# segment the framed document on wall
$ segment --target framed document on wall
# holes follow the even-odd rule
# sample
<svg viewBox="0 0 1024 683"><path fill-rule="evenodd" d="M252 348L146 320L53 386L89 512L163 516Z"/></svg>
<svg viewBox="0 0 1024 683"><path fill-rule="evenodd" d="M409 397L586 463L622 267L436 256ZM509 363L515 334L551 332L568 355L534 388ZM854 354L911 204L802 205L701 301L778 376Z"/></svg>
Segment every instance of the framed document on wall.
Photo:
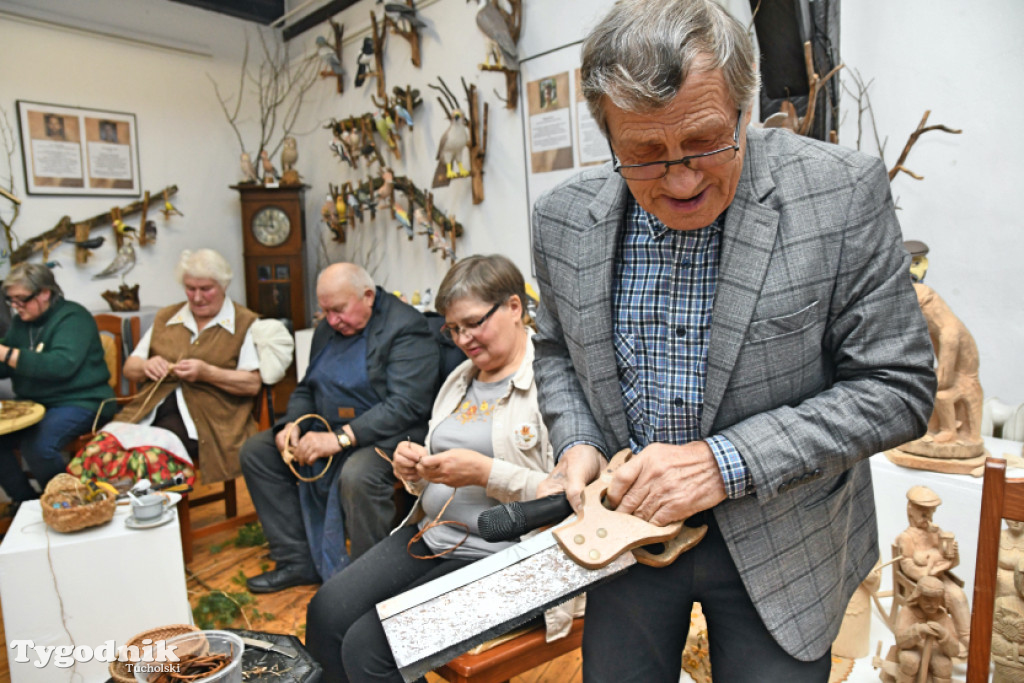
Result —
<svg viewBox="0 0 1024 683"><path fill-rule="evenodd" d="M141 193L136 118L134 114L47 104L18 100L17 104L25 178L25 186L27 194L50 195L87 195L136 196Z"/></svg>

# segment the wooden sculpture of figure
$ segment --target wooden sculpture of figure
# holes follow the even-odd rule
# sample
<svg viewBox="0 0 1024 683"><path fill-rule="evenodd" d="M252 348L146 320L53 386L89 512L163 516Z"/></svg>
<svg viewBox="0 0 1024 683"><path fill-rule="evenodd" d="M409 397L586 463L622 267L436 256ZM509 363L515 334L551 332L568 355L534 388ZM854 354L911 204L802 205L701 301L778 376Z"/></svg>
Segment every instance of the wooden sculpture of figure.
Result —
<svg viewBox="0 0 1024 683"><path fill-rule="evenodd" d="M914 284L920 306L925 318L936 355L936 373L938 382L934 410L929 423L929 431L924 437L899 447L900 451L934 458L967 459L984 455L984 444L980 433L983 402L983 392L978 378L979 356L977 347L972 335L940 296L928 286L919 282Z"/></svg>
<svg viewBox="0 0 1024 683"><path fill-rule="evenodd" d="M926 486L914 486L907 491L907 513L909 525L896 539L898 554L902 556L898 564L899 570L918 585L926 578L934 578L944 590L944 604L956 626L955 636L959 639L959 655L965 656L969 645L970 611L962 580L949 571L960 564L958 545L952 533L946 532L932 523L934 511L942 502L938 495ZM898 617L896 633L899 639Z"/></svg>
<svg viewBox="0 0 1024 683"><path fill-rule="evenodd" d="M1007 528L1003 530L1000 536L996 590L996 598L1017 595L1015 571L1019 563L1024 562L1024 522L1006 519Z"/></svg>
<svg viewBox="0 0 1024 683"><path fill-rule="evenodd" d="M991 647L993 660L995 667L992 679L993 683L1024 683L1024 559L1020 559L1013 568L1013 592L995 599L993 631Z"/></svg>
<svg viewBox="0 0 1024 683"><path fill-rule="evenodd" d="M920 580L897 619L896 630L896 644L889 654L890 661L895 657L898 667L895 677L890 676L884 668L881 677L881 681L900 683L950 683L952 674L952 658L957 655L960 645L955 634L953 622L944 605L944 590L940 579L928 576Z"/></svg>

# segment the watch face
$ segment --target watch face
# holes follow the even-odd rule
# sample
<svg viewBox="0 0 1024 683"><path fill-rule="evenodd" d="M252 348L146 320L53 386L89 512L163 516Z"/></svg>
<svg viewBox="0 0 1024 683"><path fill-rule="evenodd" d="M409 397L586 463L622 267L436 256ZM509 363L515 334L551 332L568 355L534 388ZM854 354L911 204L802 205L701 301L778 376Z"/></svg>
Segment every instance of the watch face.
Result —
<svg viewBox="0 0 1024 683"><path fill-rule="evenodd" d="M288 239L291 229L290 221L285 211L275 206L268 206L258 211L253 219L251 228L254 236L259 243L265 246L271 247L280 245Z"/></svg>

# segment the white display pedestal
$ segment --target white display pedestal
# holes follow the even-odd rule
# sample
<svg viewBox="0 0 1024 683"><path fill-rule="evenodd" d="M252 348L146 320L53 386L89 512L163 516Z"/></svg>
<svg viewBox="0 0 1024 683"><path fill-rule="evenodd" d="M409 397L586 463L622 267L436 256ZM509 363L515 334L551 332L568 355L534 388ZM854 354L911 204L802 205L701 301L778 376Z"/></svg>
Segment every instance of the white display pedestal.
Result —
<svg viewBox="0 0 1024 683"><path fill-rule="evenodd" d="M12 683L71 681L71 668L57 668L51 659L46 667L34 667L36 653L28 649L29 663L14 662L17 653L10 645L17 640L31 640L37 646L87 646L94 649L113 639L116 649L137 633L161 625L191 623L177 516L163 526L142 530L127 529L124 521L130 514L129 506L119 506L112 520L105 525L68 534L59 533L44 525L39 501L23 502L0 547L0 593ZM75 681L102 682L109 678L107 663L94 660L77 664Z"/></svg>

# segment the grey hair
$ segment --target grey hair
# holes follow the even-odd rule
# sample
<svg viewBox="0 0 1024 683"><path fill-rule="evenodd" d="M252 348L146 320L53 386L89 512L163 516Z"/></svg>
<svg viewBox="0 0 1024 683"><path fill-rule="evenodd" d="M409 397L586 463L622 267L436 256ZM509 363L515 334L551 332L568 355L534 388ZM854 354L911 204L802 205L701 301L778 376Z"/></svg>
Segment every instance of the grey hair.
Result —
<svg viewBox="0 0 1024 683"><path fill-rule="evenodd" d="M46 264L22 262L14 266L2 283L2 287L4 291L13 286L21 286L28 290L34 295L41 291L46 290L51 291L51 296L63 298L63 291L56 281L52 271Z"/></svg>
<svg viewBox="0 0 1024 683"><path fill-rule="evenodd" d="M521 272L511 260L500 254L474 255L464 258L449 269L440 286L435 301L435 309L443 315L454 302L466 298L475 298L486 304L497 304L506 302L512 296L517 296L522 307L524 324L530 322L526 306L527 298L524 278Z"/></svg>
<svg viewBox="0 0 1024 683"><path fill-rule="evenodd" d="M587 37L582 47L581 81L588 108L602 131L608 133L603 105L605 96L618 108L632 112L650 112L668 105L677 94L690 73L695 70L709 71L721 69L730 95L737 109L749 110L760 86L754 50L746 29L722 7L711 0L619 0Z"/></svg>
<svg viewBox="0 0 1024 683"><path fill-rule="evenodd" d="M208 248L204 248L193 251L187 249L182 252L175 271L178 282L183 285L186 277L202 279L211 279L217 282L225 291L233 279L233 271L225 258L217 251Z"/></svg>

